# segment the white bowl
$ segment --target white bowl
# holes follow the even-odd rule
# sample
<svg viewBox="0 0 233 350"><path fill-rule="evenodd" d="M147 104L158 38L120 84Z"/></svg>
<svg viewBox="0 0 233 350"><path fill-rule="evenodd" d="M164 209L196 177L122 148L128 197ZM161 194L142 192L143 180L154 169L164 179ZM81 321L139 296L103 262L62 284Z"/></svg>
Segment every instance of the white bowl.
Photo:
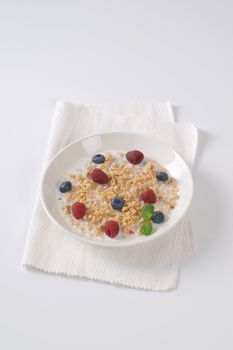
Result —
<svg viewBox="0 0 233 350"><path fill-rule="evenodd" d="M48 215L54 222L65 230L64 234L68 233L80 240L99 245L115 247L130 246L155 239L164 234L176 224L179 222L186 212L190 204L193 192L193 182L191 173L188 167L182 158L171 148L159 140L151 136L132 133L123 133L116 132L112 133L106 133L95 135L78 140L67 146L57 153L50 162L45 172L42 180L41 197L44 208ZM110 151L121 151L126 152L133 149L138 149L144 153L145 157L155 160L167 169L172 176L177 180L177 184L180 190L176 207L171 211L168 219L165 223L161 224L157 230L149 236L132 237L132 235L125 239L112 239L107 237L101 241L94 237L88 237L71 226L62 215L59 207L57 198L58 194L57 189L60 182L69 174L74 172L74 169L82 167L85 162L89 160L93 154L102 153Z"/></svg>

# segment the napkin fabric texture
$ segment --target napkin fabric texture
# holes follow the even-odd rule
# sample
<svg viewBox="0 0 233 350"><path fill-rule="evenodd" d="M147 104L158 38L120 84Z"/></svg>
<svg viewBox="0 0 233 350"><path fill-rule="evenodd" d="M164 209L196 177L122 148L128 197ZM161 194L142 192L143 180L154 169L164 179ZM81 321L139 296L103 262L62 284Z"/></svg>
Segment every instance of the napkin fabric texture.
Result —
<svg viewBox="0 0 233 350"><path fill-rule="evenodd" d="M176 289L180 263L185 256L189 256L194 251L194 241L190 222L186 216L178 225L163 236L143 244L130 247L120 248L102 247L83 242L68 234L49 219L45 212L38 195L30 227L23 258L22 265L27 268L35 269L52 274L65 275L75 277L81 277L135 288L158 291ZM44 166L46 166L52 157L63 147L80 138L98 133L112 131L123 131L136 132L152 135L166 143L177 151L191 168L195 157L197 145L197 129L193 124L175 123L170 103L138 104L111 106L93 106L77 104L64 101L57 101Z"/></svg>

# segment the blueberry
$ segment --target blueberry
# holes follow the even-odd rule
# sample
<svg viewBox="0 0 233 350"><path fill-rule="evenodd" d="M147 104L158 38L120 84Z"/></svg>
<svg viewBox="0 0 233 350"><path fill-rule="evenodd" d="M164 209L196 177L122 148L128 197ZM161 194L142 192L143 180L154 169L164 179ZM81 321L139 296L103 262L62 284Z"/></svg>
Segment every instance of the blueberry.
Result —
<svg viewBox="0 0 233 350"><path fill-rule="evenodd" d="M164 172L157 172L156 175L157 180L162 181L167 181L168 179L168 174Z"/></svg>
<svg viewBox="0 0 233 350"><path fill-rule="evenodd" d="M125 203L125 202L121 197L117 196L116 196L112 198L111 203L111 204L114 209L121 210Z"/></svg>
<svg viewBox="0 0 233 350"><path fill-rule="evenodd" d="M92 157L92 162L96 164L100 164L105 162L105 157L103 155L99 154L95 155Z"/></svg>
<svg viewBox="0 0 233 350"><path fill-rule="evenodd" d="M71 190L72 189L72 185L70 181L66 181L64 182L60 185L59 190L60 192L65 193Z"/></svg>
<svg viewBox="0 0 233 350"><path fill-rule="evenodd" d="M154 223L160 224L160 223L164 222L165 218L164 214L160 211L154 211L154 212L151 219Z"/></svg>

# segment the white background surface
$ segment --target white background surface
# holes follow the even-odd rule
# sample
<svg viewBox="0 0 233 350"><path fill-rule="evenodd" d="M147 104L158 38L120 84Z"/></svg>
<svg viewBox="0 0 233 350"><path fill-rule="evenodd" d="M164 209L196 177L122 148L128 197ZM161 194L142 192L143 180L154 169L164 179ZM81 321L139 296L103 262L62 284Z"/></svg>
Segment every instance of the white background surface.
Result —
<svg viewBox="0 0 233 350"><path fill-rule="evenodd" d="M233 1L182 0L140 1L135 0L115 1L54 1L23 1L0 0L0 93L1 107L0 120L1 198L0 205L1 221L0 244L0 348L5 350L74 349L189 349L232 349L233 278L232 181L233 118L232 114L233 70ZM156 293L133 290L80 280L49 276L45 274L25 271L19 266L31 215L51 121L55 100L61 98L86 103L104 103L164 100L169 99L175 107L176 115L179 121L194 122L200 129L200 144L197 169L195 175L195 195L192 209L198 244L197 254L183 262L178 291L168 293Z"/></svg>

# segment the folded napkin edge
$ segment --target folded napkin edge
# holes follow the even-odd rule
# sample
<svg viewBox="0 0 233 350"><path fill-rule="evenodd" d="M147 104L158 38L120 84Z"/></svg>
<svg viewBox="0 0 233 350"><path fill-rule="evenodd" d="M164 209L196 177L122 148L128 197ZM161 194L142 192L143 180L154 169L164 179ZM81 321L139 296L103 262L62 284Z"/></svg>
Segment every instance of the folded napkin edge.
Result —
<svg viewBox="0 0 233 350"><path fill-rule="evenodd" d="M59 272L44 268L39 267L32 263L28 263L24 262L20 265L22 269L30 271L43 272L48 274L51 275L69 278L81 279L84 281L100 282L103 284L109 284L116 287L122 287L129 288L141 291L154 292L152 291L161 292L169 292L174 291L177 287L178 283L178 279L179 273L177 273L176 280L172 283L174 284L169 283L165 286L157 287L146 286L142 287L141 283L136 284L136 283L124 283L120 281L116 281L114 278L110 279L103 279L100 277L95 276L86 274L86 276L85 276L80 273L74 272L76 273Z"/></svg>

